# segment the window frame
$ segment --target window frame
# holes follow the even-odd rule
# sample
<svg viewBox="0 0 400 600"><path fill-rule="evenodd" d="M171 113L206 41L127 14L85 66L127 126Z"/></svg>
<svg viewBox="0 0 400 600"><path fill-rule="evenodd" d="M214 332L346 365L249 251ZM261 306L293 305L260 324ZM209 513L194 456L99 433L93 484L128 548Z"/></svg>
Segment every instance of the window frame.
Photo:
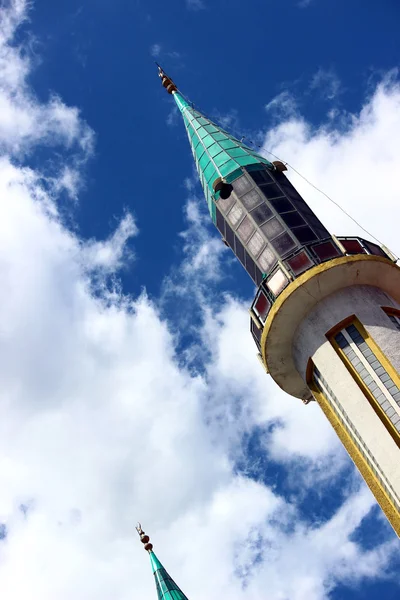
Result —
<svg viewBox="0 0 400 600"><path fill-rule="evenodd" d="M336 432L338 436L370 488L373 494L398 535L400 530L400 499L383 472L379 464L366 445L357 429L348 416L345 410L325 379L321 372L319 384L315 376L315 370L319 370L310 356L306 371L306 379L308 387ZM382 493L378 494L375 485L379 488ZM391 518L394 510L395 519Z"/></svg>
<svg viewBox="0 0 400 600"><path fill-rule="evenodd" d="M381 307L383 311L389 318L396 328L400 331L400 310L394 307L383 306ZM394 319L391 318L393 317Z"/></svg>
<svg viewBox="0 0 400 600"><path fill-rule="evenodd" d="M355 327L369 348L376 357L395 384L400 390L400 378L396 370L379 347L371 337L356 315L353 314L342 321L326 333L326 337L332 346L354 380L383 424L387 429L396 445L400 448L400 432L398 431L358 373L351 362L335 340L335 336L351 325ZM373 371L373 380L377 383L377 376L364 357L362 357L362 362L365 367L368 365L367 371L371 374ZM395 411L400 415L400 406L396 402L392 396L389 401L393 407L396 405ZM356 355L360 358L361 352L357 349ZM386 398L389 395L385 389L384 394Z"/></svg>

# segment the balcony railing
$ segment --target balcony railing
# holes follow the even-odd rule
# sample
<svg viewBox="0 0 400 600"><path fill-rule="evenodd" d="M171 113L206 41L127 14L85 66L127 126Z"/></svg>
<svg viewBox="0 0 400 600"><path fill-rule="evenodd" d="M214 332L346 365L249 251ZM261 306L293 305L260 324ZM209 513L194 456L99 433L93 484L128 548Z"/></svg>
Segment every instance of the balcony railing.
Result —
<svg viewBox="0 0 400 600"><path fill-rule="evenodd" d="M382 256L396 263L396 259L377 244L371 242L358 237L340 237L327 239L301 249L278 264L271 273L265 275L258 289L250 310L251 316L251 322L250 327L253 338L259 350L263 328L271 308L276 299L289 283L304 272L317 265L341 256L363 254Z"/></svg>

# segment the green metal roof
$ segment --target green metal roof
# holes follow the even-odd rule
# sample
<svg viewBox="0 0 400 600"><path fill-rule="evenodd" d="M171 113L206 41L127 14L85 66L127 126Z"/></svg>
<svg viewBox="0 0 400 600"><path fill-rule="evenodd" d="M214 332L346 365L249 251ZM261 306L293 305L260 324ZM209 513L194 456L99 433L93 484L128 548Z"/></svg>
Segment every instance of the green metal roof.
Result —
<svg viewBox="0 0 400 600"><path fill-rule="evenodd" d="M156 555L155 556L154 552L150 552L150 559L153 572L153 574L158 570L163 568L163 567Z"/></svg>
<svg viewBox="0 0 400 600"><path fill-rule="evenodd" d="M149 554L157 588L158 600L188 600L187 596L183 593L164 568L155 554L151 551Z"/></svg>
<svg viewBox="0 0 400 600"><path fill-rule="evenodd" d="M215 224L216 219L215 212L215 202L218 198L219 193L215 194L212 186L214 181L219 177L223 178L229 183L241 175L242 167L253 165L274 169L273 165L266 159L218 126L192 107L189 103L179 92L174 92L174 98L182 114L197 169L207 202L210 213Z"/></svg>

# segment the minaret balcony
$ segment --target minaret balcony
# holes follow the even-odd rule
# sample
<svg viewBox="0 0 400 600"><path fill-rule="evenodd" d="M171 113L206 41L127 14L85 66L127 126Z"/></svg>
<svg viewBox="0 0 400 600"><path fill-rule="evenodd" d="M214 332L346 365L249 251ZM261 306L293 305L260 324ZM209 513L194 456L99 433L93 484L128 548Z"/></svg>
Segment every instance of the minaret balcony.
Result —
<svg viewBox="0 0 400 600"><path fill-rule="evenodd" d="M268 274L264 274L264 278L259 286L250 310L250 330L259 351L261 350L261 338L264 326L270 311L275 301L286 287L299 276L310 269L320 264L342 256L351 256L364 254L384 257L395 263L397 259L385 248L359 237L332 237L300 249L284 260L279 262L272 272Z"/></svg>

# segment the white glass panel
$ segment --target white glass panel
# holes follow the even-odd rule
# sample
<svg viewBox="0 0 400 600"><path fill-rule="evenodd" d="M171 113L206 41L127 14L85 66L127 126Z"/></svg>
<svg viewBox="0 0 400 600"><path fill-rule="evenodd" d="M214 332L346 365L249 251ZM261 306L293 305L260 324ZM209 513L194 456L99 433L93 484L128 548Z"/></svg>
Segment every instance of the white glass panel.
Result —
<svg viewBox="0 0 400 600"><path fill-rule="evenodd" d="M225 199L220 198L217 202L217 206L220 210L226 214L232 206L234 204L235 200L234 195L233 197L232 193L230 197Z"/></svg>
<svg viewBox="0 0 400 600"><path fill-rule="evenodd" d="M289 282L289 280L281 269L278 269L277 271L271 278L267 283L268 288L273 292L276 297L286 286Z"/></svg>
<svg viewBox="0 0 400 600"><path fill-rule="evenodd" d="M246 242L254 231L255 230L255 226L251 220L248 216L246 216L238 227L237 232L242 241Z"/></svg>
<svg viewBox="0 0 400 600"><path fill-rule="evenodd" d="M260 204L263 200L262 196L259 193L256 189L254 189L244 195L241 199L241 201L246 208L249 211Z"/></svg>
<svg viewBox="0 0 400 600"><path fill-rule="evenodd" d="M262 231L265 233L266 237L270 240L274 238L278 235L284 231L284 228L277 218L274 217L261 226Z"/></svg>
<svg viewBox="0 0 400 600"><path fill-rule="evenodd" d="M268 247L267 246L261 254L257 261L262 271L266 273L269 271L272 266L276 261L276 257L272 250Z"/></svg>
<svg viewBox="0 0 400 600"><path fill-rule="evenodd" d="M251 254L255 257L257 257L261 250L264 245L265 241L262 235L257 231L256 231L249 241L247 245L248 248Z"/></svg>
<svg viewBox="0 0 400 600"><path fill-rule="evenodd" d="M232 185L237 195L240 196L245 193L249 190L251 189L252 185L245 176L242 176L232 182Z"/></svg>
<svg viewBox="0 0 400 600"><path fill-rule="evenodd" d="M244 213L243 209L242 208L239 203L236 203L231 210L228 215L227 218L234 228L237 224L241 219Z"/></svg>

